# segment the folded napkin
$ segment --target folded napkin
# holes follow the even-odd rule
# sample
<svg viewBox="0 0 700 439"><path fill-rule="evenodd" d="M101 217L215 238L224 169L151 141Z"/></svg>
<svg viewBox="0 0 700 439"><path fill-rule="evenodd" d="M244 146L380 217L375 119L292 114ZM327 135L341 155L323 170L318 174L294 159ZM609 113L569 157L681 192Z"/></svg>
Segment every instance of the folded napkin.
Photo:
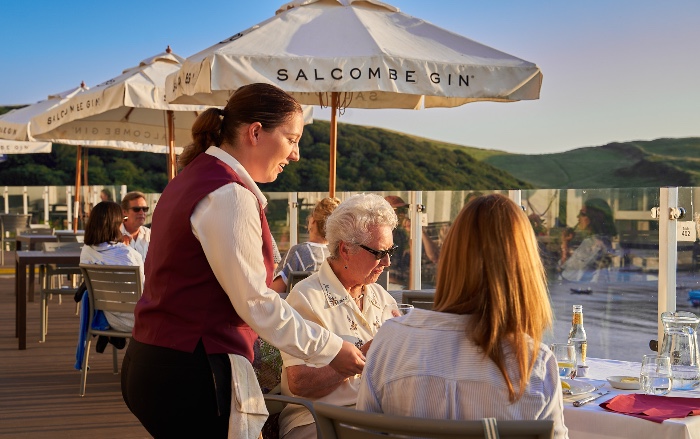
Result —
<svg viewBox="0 0 700 439"><path fill-rule="evenodd" d="M600 404L600 407L612 411L660 423L669 418L682 418L692 415L700 415L700 398L693 398L673 397L639 394L623 394L615 397L607 401Z"/></svg>

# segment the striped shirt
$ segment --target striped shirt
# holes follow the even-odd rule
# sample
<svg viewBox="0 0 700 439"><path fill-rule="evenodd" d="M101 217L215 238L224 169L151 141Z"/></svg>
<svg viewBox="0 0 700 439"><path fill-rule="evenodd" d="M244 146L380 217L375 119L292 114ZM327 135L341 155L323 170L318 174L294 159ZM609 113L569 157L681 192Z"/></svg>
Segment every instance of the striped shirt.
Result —
<svg viewBox="0 0 700 439"><path fill-rule="evenodd" d="M292 271L318 271L321 265L330 254L326 244L310 242L305 242L291 247L285 256L279 267L278 271L273 278L281 276L285 284L287 284Z"/></svg>
<svg viewBox="0 0 700 439"><path fill-rule="evenodd" d="M510 404L505 380L498 368L464 333L470 316L416 309L407 315L389 320L380 328L369 351L360 386L357 404L359 410L405 416L438 419L473 420L491 417L501 420L554 420L556 439L568 439L568 431L564 424L563 399L556 360L551 352L544 344L540 345L528 386L520 399ZM506 367L511 377L517 377L517 363L506 345Z"/></svg>

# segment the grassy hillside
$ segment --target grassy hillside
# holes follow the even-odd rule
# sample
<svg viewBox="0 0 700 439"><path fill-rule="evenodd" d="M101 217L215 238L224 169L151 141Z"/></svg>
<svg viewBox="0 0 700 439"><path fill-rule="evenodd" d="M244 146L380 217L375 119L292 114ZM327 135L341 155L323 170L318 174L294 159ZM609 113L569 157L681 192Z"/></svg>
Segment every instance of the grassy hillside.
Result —
<svg viewBox="0 0 700 439"><path fill-rule="evenodd" d="M659 139L652 141L639 141L623 143L612 143L604 146L582 148L562 153L537 155L513 154L490 155L484 161L540 188L579 188L685 186L700 186L700 138L685 138L683 139Z"/></svg>

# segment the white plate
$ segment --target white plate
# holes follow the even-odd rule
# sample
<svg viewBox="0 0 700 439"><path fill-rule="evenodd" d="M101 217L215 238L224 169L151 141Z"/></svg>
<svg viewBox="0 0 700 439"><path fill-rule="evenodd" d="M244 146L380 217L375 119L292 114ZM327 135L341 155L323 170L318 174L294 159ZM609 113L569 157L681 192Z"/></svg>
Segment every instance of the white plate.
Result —
<svg viewBox="0 0 700 439"><path fill-rule="evenodd" d="M591 392L595 390L594 386L588 383L580 381L573 380L571 379L561 378L561 381L569 384L570 388L570 393L564 390L566 396L573 395L578 395L587 393Z"/></svg>
<svg viewBox="0 0 700 439"><path fill-rule="evenodd" d="M627 376L611 376L606 378L611 386L618 389L629 390L636 390L640 389L639 377ZM635 381L623 381L623 379L632 379Z"/></svg>

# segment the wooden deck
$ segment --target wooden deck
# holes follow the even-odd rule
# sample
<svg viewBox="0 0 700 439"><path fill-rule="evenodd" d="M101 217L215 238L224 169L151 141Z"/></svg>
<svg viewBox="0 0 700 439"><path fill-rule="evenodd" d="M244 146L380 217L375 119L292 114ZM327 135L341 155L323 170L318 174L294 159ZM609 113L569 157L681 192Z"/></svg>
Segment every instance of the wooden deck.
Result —
<svg viewBox="0 0 700 439"><path fill-rule="evenodd" d="M45 343L39 343L39 298L37 293L35 302L29 302L27 312L27 350L19 352L15 329L14 274L9 268L14 269L14 252L6 252L5 266L0 269L0 438L88 438L92 439L113 438L146 438L151 437L126 407L121 395L119 375L112 374L111 356L111 344L102 355L95 352L93 342L85 397L79 397L80 372L74 368L78 326L78 318L75 314L76 305L72 298L65 296L61 305L55 296L49 307L49 330ZM124 351L119 351L121 361Z"/></svg>

